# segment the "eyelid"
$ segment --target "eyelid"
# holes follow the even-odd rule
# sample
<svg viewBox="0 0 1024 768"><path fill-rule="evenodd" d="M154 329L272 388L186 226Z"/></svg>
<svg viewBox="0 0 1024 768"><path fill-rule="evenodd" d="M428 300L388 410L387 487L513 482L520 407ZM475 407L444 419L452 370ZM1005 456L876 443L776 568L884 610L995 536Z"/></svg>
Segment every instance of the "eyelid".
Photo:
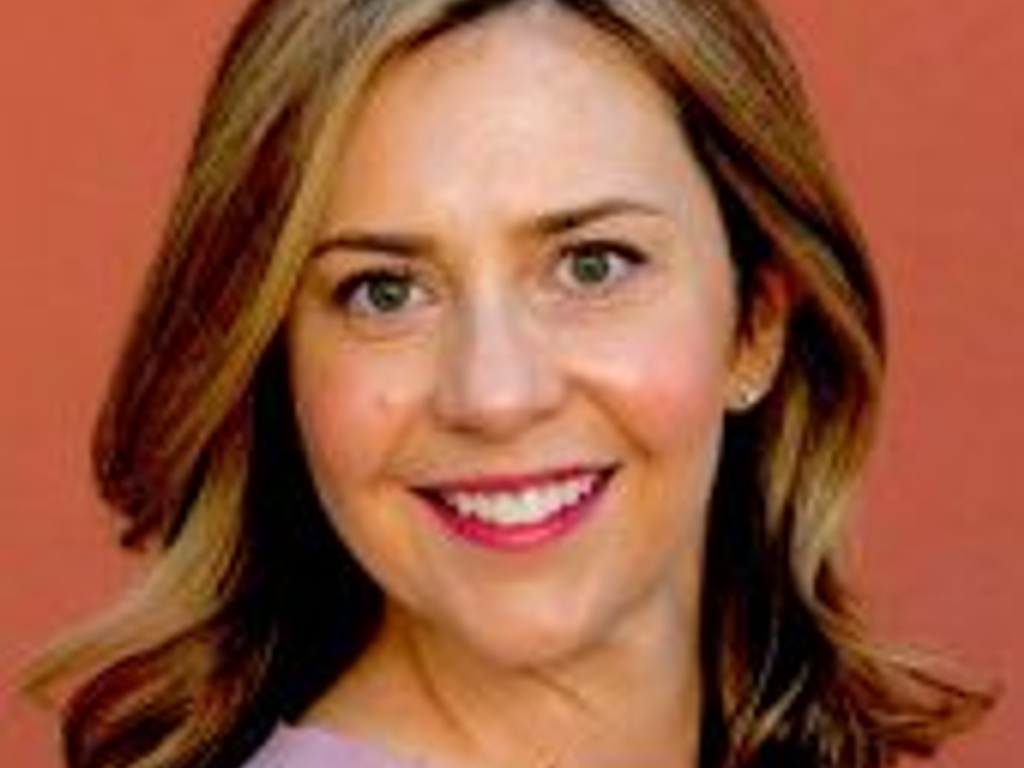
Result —
<svg viewBox="0 0 1024 768"><path fill-rule="evenodd" d="M423 305L426 301L422 296L428 292L416 278L415 271L405 265L367 267L356 270L338 280L333 286L330 292L331 303L352 317L368 319L393 319L389 315L399 315ZM369 307L356 307L355 301L359 291L364 289L375 280L394 280L410 283L410 290L421 296L411 300L407 306L393 312L376 311Z"/></svg>
<svg viewBox="0 0 1024 768"><path fill-rule="evenodd" d="M562 255L576 255L582 252L603 251L611 252L631 263L640 263L646 261L648 257L644 250L640 247L620 238L595 236L578 239L564 244L559 250Z"/></svg>
<svg viewBox="0 0 1024 768"><path fill-rule="evenodd" d="M558 267L573 257L595 253L604 254L616 257L625 263L627 268L640 266L649 262L649 257L643 249L632 244L619 239L597 237L597 238L582 239L562 246L558 252Z"/></svg>

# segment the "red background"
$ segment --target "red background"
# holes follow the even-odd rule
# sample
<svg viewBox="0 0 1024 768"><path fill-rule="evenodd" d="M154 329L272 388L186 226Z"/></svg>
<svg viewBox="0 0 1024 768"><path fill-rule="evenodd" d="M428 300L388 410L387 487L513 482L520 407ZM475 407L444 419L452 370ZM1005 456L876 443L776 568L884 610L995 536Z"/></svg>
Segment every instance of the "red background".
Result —
<svg viewBox="0 0 1024 768"><path fill-rule="evenodd" d="M902 638L923 640L1007 689L999 709L984 727L958 742L936 762L942 768L1006 768L1024 751L1024 638L1024 557L1020 556L1024 465L1024 358L1020 344L1024 180L1024 8L1014 0L771 0L804 67L839 164L873 241L890 299L895 351L888 419L857 528L857 561L874 614L883 627ZM108 542L110 530L89 485L86 458L88 428L114 351L185 154L202 86L240 0L179 0L142 3L137 0L32 0L3 8L0 29L0 352L0 566L0 761L6 766L52 768L56 763L49 718L13 696L15 667L52 632L103 604L126 580L128 566Z"/></svg>

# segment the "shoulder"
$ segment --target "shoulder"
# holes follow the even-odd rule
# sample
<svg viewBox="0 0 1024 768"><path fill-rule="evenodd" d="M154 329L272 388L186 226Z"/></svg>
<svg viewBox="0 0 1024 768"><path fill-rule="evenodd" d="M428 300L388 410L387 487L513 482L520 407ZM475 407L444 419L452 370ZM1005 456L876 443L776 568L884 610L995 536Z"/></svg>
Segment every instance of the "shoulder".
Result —
<svg viewBox="0 0 1024 768"><path fill-rule="evenodd" d="M405 760L391 754L383 747L374 743L349 737L316 727L280 725L269 739L241 768L428 768L422 762Z"/></svg>

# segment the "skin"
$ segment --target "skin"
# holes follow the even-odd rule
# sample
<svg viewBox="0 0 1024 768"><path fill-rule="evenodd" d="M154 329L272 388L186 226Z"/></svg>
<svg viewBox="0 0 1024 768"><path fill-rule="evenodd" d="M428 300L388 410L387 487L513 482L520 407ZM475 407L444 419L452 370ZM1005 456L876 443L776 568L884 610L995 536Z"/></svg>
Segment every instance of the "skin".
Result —
<svg viewBox="0 0 1024 768"><path fill-rule="evenodd" d="M667 97L627 52L566 12L533 5L501 12L439 39L387 68L345 139L318 250L306 267L287 325L296 414L316 486L336 531L388 594L387 618L379 640L311 711L307 721L381 741L396 751L450 766L695 766L699 730L698 607L707 506L726 411L740 408L741 393L767 389L781 345L779 302L761 302L751 334L738 338L734 276L723 225L706 179L677 124ZM513 552L482 547L450 534L414 489L464 479L594 465L616 468L593 513L565 536ZM582 222L560 214L587 209Z"/></svg>

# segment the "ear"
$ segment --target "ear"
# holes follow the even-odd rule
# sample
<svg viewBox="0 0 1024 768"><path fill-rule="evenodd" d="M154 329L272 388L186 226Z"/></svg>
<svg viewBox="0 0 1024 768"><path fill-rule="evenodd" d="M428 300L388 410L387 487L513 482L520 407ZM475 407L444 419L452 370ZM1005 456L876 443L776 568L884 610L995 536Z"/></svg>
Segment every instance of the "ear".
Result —
<svg viewBox="0 0 1024 768"><path fill-rule="evenodd" d="M754 294L745 310L745 314L738 323L734 354L730 369L726 397L727 410L734 413L742 413L754 407L771 389L783 361L787 339L787 326L792 302L790 289L784 277L778 270L768 267L760 270L757 276Z"/></svg>

